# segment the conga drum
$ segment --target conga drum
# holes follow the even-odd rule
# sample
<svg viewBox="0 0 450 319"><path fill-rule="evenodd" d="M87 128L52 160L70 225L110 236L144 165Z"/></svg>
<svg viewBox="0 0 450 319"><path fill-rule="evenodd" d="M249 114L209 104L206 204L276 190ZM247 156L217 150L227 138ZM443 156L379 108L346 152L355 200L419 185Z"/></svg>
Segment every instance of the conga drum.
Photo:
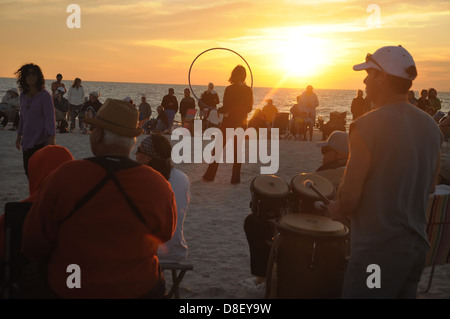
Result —
<svg viewBox="0 0 450 319"><path fill-rule="evenodd" d="M287 212L290 191L287 183L279 177L272 175L261 175L253 179L250 187L252 198L250 205L252 212L256 218L268 220L277 219Z"/></svg>
<svg viewBox="0 0 450 319"><path fill-rule="evenodd" d="M290 187L292 192L290 202L290 213L306 213L311 214L315 213L324 215L324 211L315 207L315 202L322 201L322 198L315 192L311 189L305 186L306 181L310 180L314 185L328 200L332 200L336 193L335 186L327 179L319 175L307 173L303 173L295 176L291 179Z"/></svg>
<svg viewBox="0 0 450 319"><path fill-rule="evenodd" d="M277 298L340 298L347 262L348 229L342 224L324 216L309 214L288 214L281 217L277 224L279 232L276 250L277 276L277 287L276 294Z"/></svg>

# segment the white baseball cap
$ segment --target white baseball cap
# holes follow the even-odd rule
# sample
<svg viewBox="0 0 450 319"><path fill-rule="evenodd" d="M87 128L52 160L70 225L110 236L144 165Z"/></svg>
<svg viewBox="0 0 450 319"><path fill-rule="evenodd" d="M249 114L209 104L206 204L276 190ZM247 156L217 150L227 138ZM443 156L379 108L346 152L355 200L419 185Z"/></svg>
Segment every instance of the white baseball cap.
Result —
<svg viewBox="0 0 450 319"><path fill-rule="evenodd" d="M328 138L326 141L317 143L318 148L319 147L323 147L328 146L334 149L348 154L349 152L348 139L348 135L346 132L340 131L334 131Z"/></svg>
<svg viewBox="0 0 450 319"><path fill-rule="evenodd" d="M90 95L92 95L96 98L97 98L99 97L99 93L95 91L91 92Z"/></svg>
<svg viewBox="0 0 450 319"><path fill-rule="evenodd" d="M380 48L373 54L368 53L364 63L358 64L353 66L353 70L357 71L366 70L371 68L376 70L383 71L388 74L409 80L414 80L417 76L417 72L413 58L409 52L400 45L398 46L388 46Z"/></svg>

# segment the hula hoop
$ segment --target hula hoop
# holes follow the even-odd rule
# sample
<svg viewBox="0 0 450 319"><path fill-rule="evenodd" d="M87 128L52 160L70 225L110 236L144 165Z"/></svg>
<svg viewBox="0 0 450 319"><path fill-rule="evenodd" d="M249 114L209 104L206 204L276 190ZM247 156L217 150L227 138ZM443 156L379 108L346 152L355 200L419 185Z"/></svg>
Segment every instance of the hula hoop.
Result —
<svg viewBox="0 0 450 319"><path fill-rule="evenodd" d="M200 56L209 51L216 50L224 50L229 51L237 55L244 61L248 68L250 72L251 80L251 88L253 88L253 77L251 69L249 65L245 59L238 53L230 49L226 48L216 47L218 48L213 48L206 50L201 53L195 58L191 64L190 69L189 67L188 80L190 89L193 95L197 101L201 102L199 98L195 95L195 93L192 88L191 83L191 78L190 80L191 72L192 68L195 62Z"/></svg>

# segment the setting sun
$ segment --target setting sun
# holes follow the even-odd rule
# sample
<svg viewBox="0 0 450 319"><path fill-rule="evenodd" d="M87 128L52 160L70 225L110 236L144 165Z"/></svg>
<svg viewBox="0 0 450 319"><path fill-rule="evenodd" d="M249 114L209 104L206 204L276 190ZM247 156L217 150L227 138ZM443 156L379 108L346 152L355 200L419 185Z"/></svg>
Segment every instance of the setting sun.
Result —
<svg viewBox="0 0 450 319"><path fill-rule="evenodd" d="M280 41L277 51L277 59L281 69L289 77L304 77L317 75L322 70L325 57L326 40L318 38L303 36L292 32Z"/></svg>

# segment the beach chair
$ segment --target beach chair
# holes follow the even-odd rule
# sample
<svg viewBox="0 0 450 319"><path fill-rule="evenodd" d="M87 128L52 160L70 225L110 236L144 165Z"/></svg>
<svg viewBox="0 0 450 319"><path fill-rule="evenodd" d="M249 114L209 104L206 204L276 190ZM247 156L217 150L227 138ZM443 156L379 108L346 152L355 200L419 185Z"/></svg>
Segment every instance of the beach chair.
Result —
<svg viewBox="0 0 450 319"><path fill-rule="evenodd" d="M431 286L436 264L437 265L449 263L450 253L450 194L443 195L436 195L430 196L427 208L427 230L428 240L431 246L426 259L425 267L432 266L427 288L422 292L424 293L428 292Z"/></svg>
<svg viewBox="0 0 450 319"><path fill-rule="evenodd" d="M162 271L166 270L170 270L172 275L172 286L169 292L166 296L167 299L171 299L171 298L175 297L175 299L180 299L179 288L179 286L185 275L188 270L193 270L193 265L189 264L177 263L160 263L160 266Z"/></svg>
<svg viewBox="0 0 450 319"><path fill-rule="evenodd" d="M5 299L17 298L20 295L18 283L23 269L29 262L21 252L22 236L22 227L27 214L33 203L21 202L10 202L5 204L5 258L3 284L3 295Z"/></svg>
<svg viewBox="0 0 450 319"><path fill-rule="evenodd" d="M272 125L272 128L278 128L279 130L279 135L280 139L283 139L288 140L294 137L291 133L290 128L290 113L284 112L280 112L282 113L277 113L274 117Z"/></svg>

